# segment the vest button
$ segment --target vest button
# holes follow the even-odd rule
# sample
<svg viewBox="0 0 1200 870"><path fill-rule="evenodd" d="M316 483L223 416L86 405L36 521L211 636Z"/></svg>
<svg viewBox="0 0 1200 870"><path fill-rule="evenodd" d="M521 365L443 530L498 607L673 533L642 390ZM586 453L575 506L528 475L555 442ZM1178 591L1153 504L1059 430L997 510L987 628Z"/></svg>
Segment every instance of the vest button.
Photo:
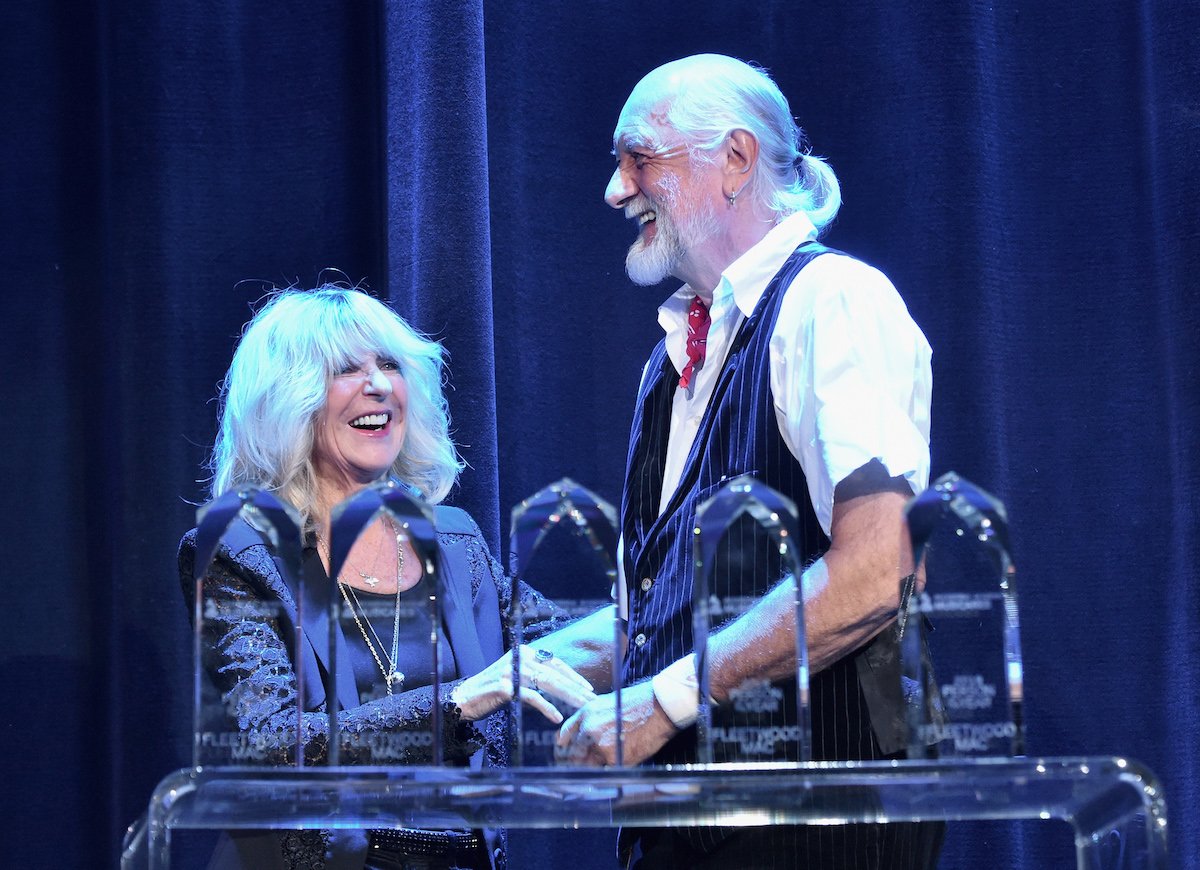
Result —
<svg viewBox="0 0 1200 870"><path fill-rule="evenodd" d="M654 580L650 577L646 577L641 580L640 587L643 592L647 592L651 589L654 584Z"/></svg>
<svg viewBox="0 0 1200 870"><path fill-rule="evenodd" d="M643 633L638 633L634 639L634 645L640 648L646 643L647 639L646 635Z"/></svg>

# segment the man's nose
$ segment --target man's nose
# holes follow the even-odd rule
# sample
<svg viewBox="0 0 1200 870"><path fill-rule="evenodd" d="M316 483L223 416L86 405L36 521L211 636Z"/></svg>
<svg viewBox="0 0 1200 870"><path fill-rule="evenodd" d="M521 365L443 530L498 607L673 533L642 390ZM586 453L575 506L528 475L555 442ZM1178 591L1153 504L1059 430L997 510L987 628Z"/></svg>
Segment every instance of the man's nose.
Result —
<svg viewBox="0 0 1200 870"><path fill-rule="evenodd" d="M619 167L613 173L605 192L605 200L612 208L622 209L626 204L637 192L637 188Z"/></svg>

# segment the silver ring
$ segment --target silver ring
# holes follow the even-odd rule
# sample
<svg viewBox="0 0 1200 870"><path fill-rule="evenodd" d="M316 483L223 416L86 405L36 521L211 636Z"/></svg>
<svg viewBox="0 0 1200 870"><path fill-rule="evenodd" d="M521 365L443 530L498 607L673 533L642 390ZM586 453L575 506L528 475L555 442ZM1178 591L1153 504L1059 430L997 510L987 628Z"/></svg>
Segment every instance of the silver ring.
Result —
<svg viewBox="0 0 1200 870"><path fill-rule="evenodd" d="M543 663L550 661L555 655L550 651L545 649L537 649L535 652L536 661Z"/></svg>

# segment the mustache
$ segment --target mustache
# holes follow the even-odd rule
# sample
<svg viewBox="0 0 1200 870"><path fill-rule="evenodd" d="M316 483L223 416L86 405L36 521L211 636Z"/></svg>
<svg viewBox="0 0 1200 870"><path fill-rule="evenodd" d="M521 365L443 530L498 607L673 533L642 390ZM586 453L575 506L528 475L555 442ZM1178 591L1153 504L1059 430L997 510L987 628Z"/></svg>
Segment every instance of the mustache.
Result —
<svg viewBox="0 0 1200 870"><path fill-rule="evenodd" d="M657 211L652 202L643 194L637 195L639 196L627 204L624 210L624 214L626 218L631 219L635 218L647 211Z"/></svg>

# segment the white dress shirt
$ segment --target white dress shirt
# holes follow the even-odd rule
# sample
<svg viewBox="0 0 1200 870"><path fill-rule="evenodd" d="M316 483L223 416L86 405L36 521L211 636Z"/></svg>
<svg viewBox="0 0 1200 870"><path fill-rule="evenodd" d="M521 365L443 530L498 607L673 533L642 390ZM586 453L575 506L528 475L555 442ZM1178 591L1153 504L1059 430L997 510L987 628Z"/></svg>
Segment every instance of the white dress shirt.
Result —
<svg viewBox="0 0 1200 870"><path fill-rule="evenodd" d="M873 267L841 254L824 254L809 263L786 289L770 341L770 386L780 432L789 449L803 469L815 514L827 536L830 532L834 490L850 473L875 458L894 476L903 476L916 494L928 485L930 461L931 348L889 279ZM806 213L789 215L724 271L712 298L705 364L697 370L689 389L677 388L673 401L659 513L677 489L689 453L734 335L755 307L769 283L798 245L817 234ZM681 728L695 721L698 698L694 656L688 654L653 678L653 691L670 718ZM666 334L666 351L678 372L686 366L687 312L695 292L685 284L659 308L659 322ZM622 562L619 558L618 605L623 615L628 612Z"/></svg>
<svg viewBox="0 0 1200 870"><path fill-rule="evenodd" d="M871 459L879 459L893 477L903 475L916 494L928 485L930 458L931 349L893 285L881 272L850 257L828 253L811 262L787 288L770 341L770 384L781 435L805 473L812 505L824 531L829 534L835 485ZM732 340L774 276L798 245L816 234L806 214L798 212L785 219L725 270L714 292L705 361L693 380L693 390L676 390L670 425L660 512L673 495ZM659 321L666 334L666 350L678 372L686 365L687 311L695 292L685 284L659 308Z"/></svg>

